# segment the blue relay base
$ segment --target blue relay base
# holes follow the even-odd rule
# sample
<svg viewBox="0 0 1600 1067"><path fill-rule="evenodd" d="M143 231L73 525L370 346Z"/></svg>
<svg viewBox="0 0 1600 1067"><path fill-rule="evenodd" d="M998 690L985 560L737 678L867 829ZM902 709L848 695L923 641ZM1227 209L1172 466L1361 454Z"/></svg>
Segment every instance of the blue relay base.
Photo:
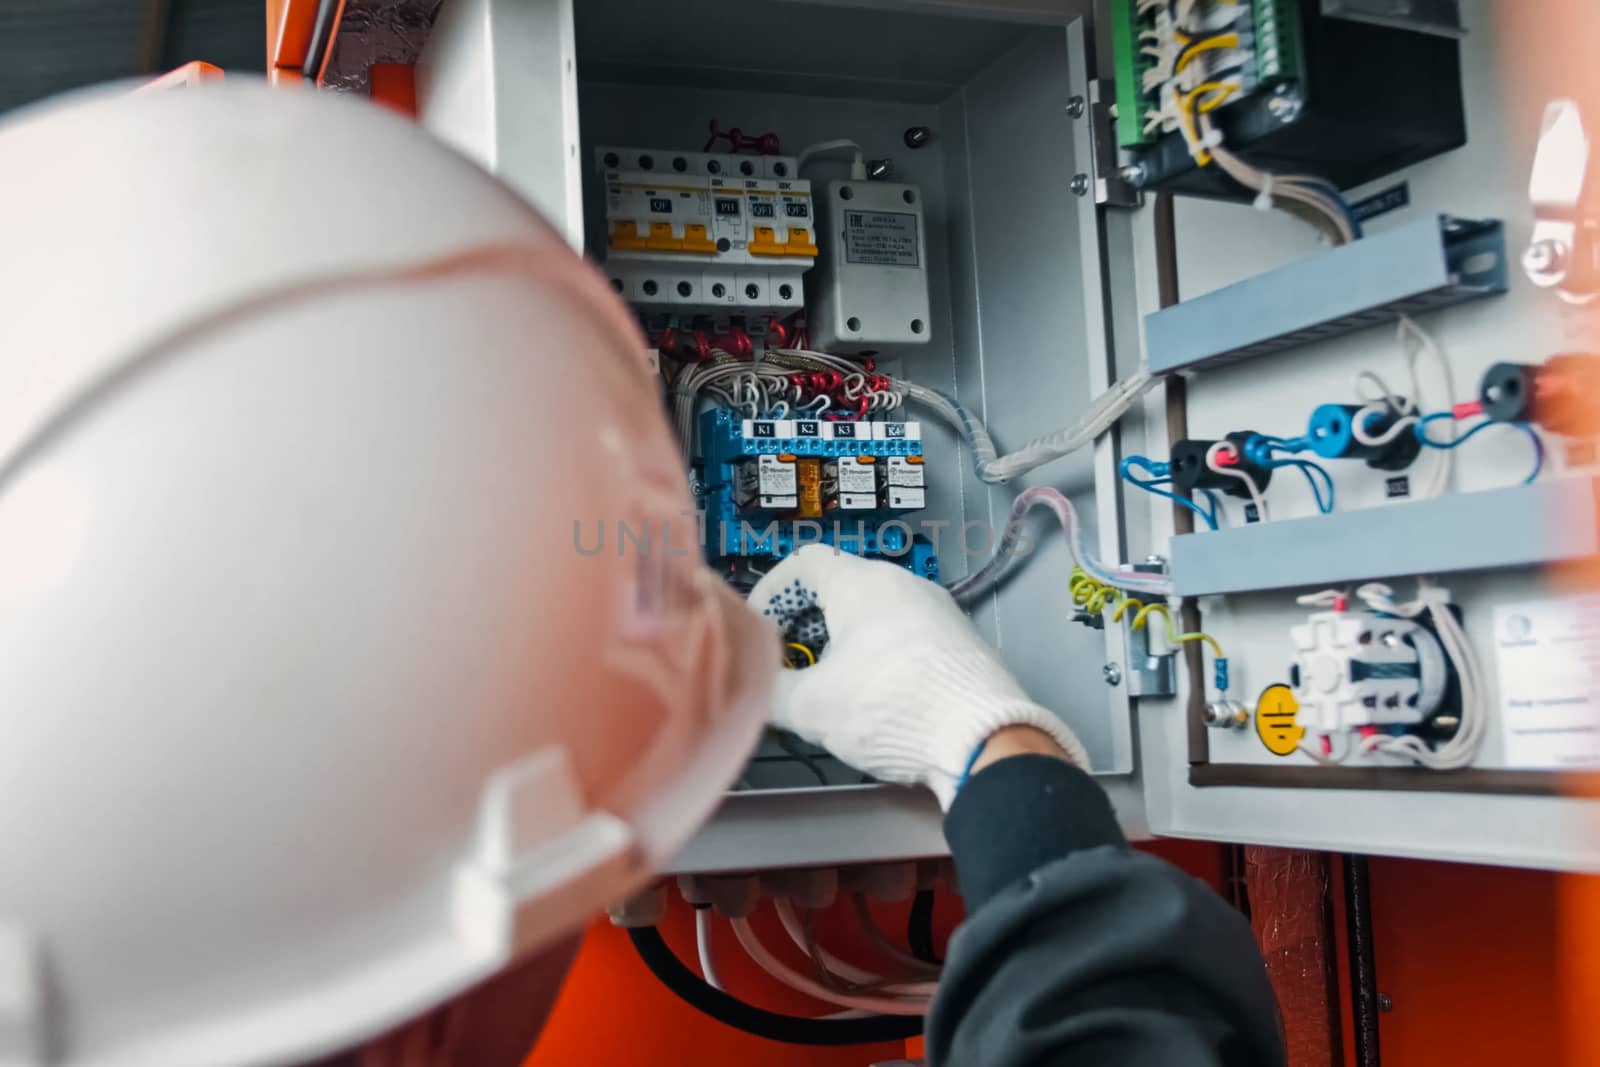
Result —
<svg viewBox="0 0 1600 1067"><path fill-rule="evenodd" d="M922 443L915 435L915 423L853 422L801 419L749 419L739 410L720 408L705 412L700 420L706 558L714 567L739 559L765 558L779 561L809 543L824 543L855 555L889 560L933 581L939 580L938 560L930 540L914 532L914 523L900 512L883 509L836 512L814 519L796 519L792 509L739 508L735 498L736 465L764 455L802 457L922 457Z"/></svg>

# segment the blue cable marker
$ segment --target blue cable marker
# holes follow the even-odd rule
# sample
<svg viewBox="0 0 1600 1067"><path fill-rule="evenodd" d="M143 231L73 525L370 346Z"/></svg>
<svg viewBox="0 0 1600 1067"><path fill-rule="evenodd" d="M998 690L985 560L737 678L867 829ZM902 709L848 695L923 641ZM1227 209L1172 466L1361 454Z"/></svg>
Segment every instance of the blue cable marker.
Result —
<svg viewBox="0 0 1600 1067"><path fill-rule="evenodd" d="M1217 690L1224 694L1228 691L1230 683L1228 662L1227 658L1215 658L1214 663L1214 683Z"/></svg>
<svg viewBox="0 0 1600 1067"><path fill-rule="evenodd" d="M1170 465L1139 456L1131 456L1124 459L1119 468L1120 476L1131 484L1145 491L1167 499L1194 512L1214 531L1219 529L1216 499L1209 491L1205 492L1209 510L1162 487L1171 484ZM1152 476L1148 479L1140 479L1133 474L1136 467Z"/></svg>

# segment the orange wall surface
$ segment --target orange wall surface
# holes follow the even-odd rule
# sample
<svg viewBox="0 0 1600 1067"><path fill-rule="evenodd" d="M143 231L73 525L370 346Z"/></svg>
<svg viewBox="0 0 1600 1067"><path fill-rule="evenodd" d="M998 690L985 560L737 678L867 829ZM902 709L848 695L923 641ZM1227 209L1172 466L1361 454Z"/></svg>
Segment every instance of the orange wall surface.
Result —
<svg viewBox="0 0 1600 1067"><path fill-rule="evenodd" d="M1559 919L1560 881L1549 873L1378 858L1370 862L1378 988L1392 999L1392 1009L1381 1016L1380 1037L1384 1067L1503 1067L1584 1063L1563 1040L1564 948L1569 958L1581 931ZM907 1049L893 1045L832 1049L787 1046L743 1035L693 1011L660 986L637 959L625 933L600 920L590 930L543 1038L524 1067L570 1067L575 1064L646 1064L657 1067L856 1067L907 1055ZM818 1014L824 1009L784 990L745 959L724 923L718 924L718 958L727 985L741 996L771 1010ZM1217 887L1225 869L1221 846L1165 841L1150 848ZM854 962L869 965L876 961L855 936L847 907L838 907L820 925L823 941ZM677 901L663 930L669 942L685 961L695 966L691 910ZM756 924L769 946L797 967L801 962L765 908ZM874 909L887 933L904 931L905 907ZM943 934L959 919L958 904L942 898L935 923ZM1593 882L1570 880L1575 892L1600 893ZM1353 1062L1348 1034L1343 1044L1347 1062Z"/></svg>
<svg viewBox="0 0 1600 1067"><path fill-rule="evenodd" d="M1380 1016L1380 1042L1384 1067L1430 1067L1435 1064L1469 1067L1515 1064L1541 1067L1575 1061L1563 1060L1560 978L1564 928L1558 916L1558 876L1542 872L1375 858L1370 863L1377 989L1391 998L1393 1009Z"/></svg>

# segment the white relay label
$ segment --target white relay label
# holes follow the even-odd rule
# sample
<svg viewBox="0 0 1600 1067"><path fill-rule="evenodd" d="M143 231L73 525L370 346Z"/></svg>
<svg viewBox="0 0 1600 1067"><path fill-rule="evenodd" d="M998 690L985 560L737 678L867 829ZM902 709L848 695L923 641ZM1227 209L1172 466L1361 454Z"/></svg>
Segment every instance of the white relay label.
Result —
<svg viewBox="0 0 1600 1067"><path fill-rule="evenodd" d="M863 463L855 458L845 458L838 461L838 485L840 493L876 493L875 465L871 463Z"/></svg>
<svg viewBox="0 0 1600 1067"><path fill-rule="evenodd" d="M775 455L763 455L758 458L758 478L759 490L762 495L793 495L797 493L797 483L796 466L793 462L785 462Z"/></svg>
<svg viewBox="0 0 1600 1067"><path fill-rule="evenodd" d="M896 440L921 441L920 424L915 422L878 422L872 424L872 432L874 439L890 441Z"/></svg>
<svg viewBox="0 0 1600 1067"><path fill-rule="evenodd" d="M741 428L743 437L747 439L758 439L776 440L794 437L794 423L790 420L759 420L743 419Z"/></svg>
<svg viewBox="0 0 1600 1067"><path fill-rule="evenodd" d="M839 505L841 510L851 511L858 510L872 511L877 509L877 501L876 492L863 494L857 493L841 493L839 497Z"/></svg>
<svg viewBox="0 0 1600 1067"><path fill-rule="evenodd" d="M844 211L846 260L851 263L888 266L920 267L920 257L917 216L906 212Z"/></svg>
<svg viewBox="0 0 1600 1067"><path fill-rule="evenodd" d="M1575 768L1600 766L1600 594L1496 606L1494 613L1494 642L1500 700L1499 709L1506 766L1516 768Z"/></svg>
<svg viewBox="0 0 1600 1067"><path fill-rule="evenodd" d="M889 457L887 464L887 484L892 487L900 487L921 489L925 484L923 465L910 463L906 457Z"/></svg>
<svg viewBox="0 0 1600 1067"><path fill-rule="evenodd" d="M905 488L891 487L887 492L888 505L890 509L901 510L913 510L925 507L925 491L919 488Z"/></svg>

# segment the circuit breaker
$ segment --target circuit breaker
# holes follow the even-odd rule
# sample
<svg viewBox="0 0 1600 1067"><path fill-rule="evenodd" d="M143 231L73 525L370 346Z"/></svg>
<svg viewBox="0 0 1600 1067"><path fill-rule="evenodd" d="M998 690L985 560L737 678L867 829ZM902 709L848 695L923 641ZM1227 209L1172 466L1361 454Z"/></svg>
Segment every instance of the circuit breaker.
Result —
<svg viewBox="0 0 1600 1067"><path fill-rule="evenodd" d="M818 256L815 215L810 182L796 176L796 161L792 157L720 154L604 146L593 153L604 180L606 237L605 267L614 289L639 310L724 315L791 314L805 307L805 275Z"/></svg>

